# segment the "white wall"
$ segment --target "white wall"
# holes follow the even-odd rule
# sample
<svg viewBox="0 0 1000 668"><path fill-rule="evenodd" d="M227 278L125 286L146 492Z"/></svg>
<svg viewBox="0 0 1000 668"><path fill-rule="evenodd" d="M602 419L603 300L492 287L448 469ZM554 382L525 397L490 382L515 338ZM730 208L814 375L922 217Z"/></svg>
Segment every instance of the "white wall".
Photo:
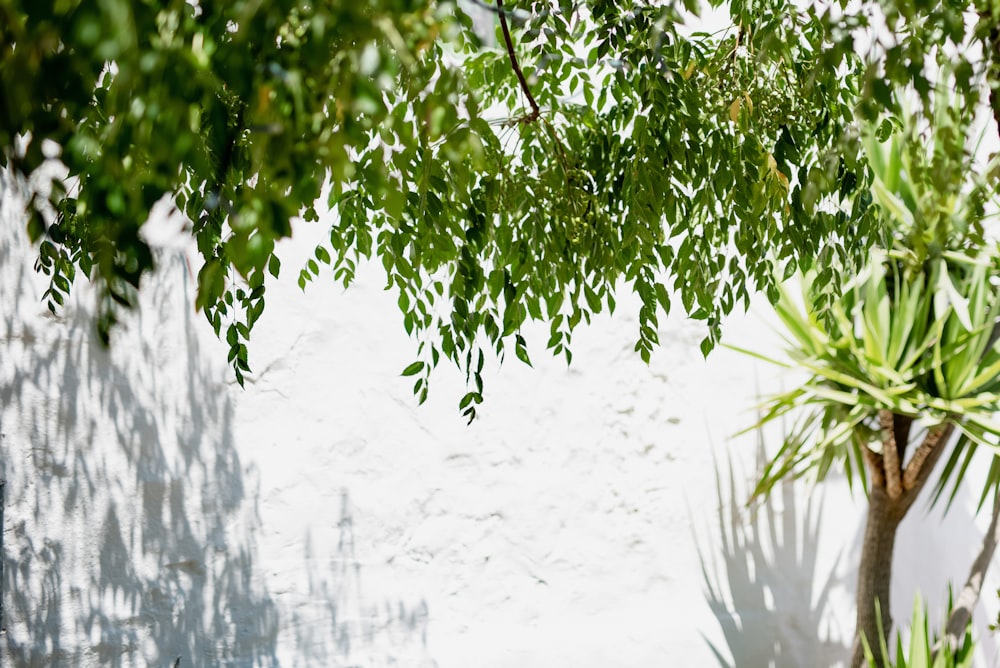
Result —
<svg viewBox="0 0 1000 668"><path fill-rule="evenodd" d="M770 369L722 349L705 362L697 351L699 325L672 317L661 334L664 345L647 368L631 350L637 327L624 296L618 314L578 333L573 367L545 357L542 335L532 337L534 370L512 362L489 372L482 418L467 428L457 408L462 380L449 368L434 376L429 403L418 408L400 371L415 351L376 269L369 267L346 294L327 281L300 293L293 280L313 229L282 249L286 280L268 289L268 310L250 347L256 377L241 391L225 367L225 350L193 307L193 273L183 250L164 250L158 275L145 286L142 309L117 331L111 351L102 349L93 336L90 293L80 284L74 300L57 318L47 314L17 205L7 192L0 220L0 473L5 479L2 665L180 666L622 666L714 666L710 641L727 659L733 645L739 666L826 666L842 653L853 626L852 575L859 545L860 506L837 480L820 491L781 494L755 514L729 503L728 459L734 456L736 499L744 500L756 447L752 436L729 441L730 435L753 422L753 395L782 386ZM946 577L963 578L977 543L965 499L949 517L946 540L920 538L918 516L906 520L899 539L895 617L907 620L914 586L939 599ZM753 317L730 321L729 339L751 346L773 346L765 327ZM712 582L722 581L722 602L711 608L698 545ZM170 240L173 222L166 221L156 238ZM716 461L722 473L722 505L716 487ZM989 582L985 602L997 607Z"/></svg>

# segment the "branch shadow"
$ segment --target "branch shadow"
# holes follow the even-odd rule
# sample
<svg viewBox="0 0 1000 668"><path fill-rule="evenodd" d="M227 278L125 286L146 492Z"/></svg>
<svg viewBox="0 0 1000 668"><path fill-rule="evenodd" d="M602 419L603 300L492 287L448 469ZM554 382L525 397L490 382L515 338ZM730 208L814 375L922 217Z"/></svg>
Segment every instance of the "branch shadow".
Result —
<svg viewBox="0 0 1000 668"><path fill-rule="evenodd" d="M721 539L721 567L715 558L709 558L696 540L708 604L721 627L731 661L726 657L724 649L706 639L719 665L729 668L801 668L805 666L831 666L843 661L851 649L845 633L836 627L831 610L831 592L838 583L837 566L842 555L838 555L828 574L818 574L818 546L823 504L822 493L812 492L803 507L800 485L788 479L760 503L748 508L743 501L749 498L752 485L737 483L736 468L730 455L728 463L728 476L724 484L720 465L716 467L716 486L718 498L717 524ZM763 443L758 442L757 467L765 461ZM822 583L817 590L817 575L823 575Z"/></svg>
<svg viewBox="0 0 1000 668"><path fill-rule="evenodd" d="M0 477L6 481L0 657L6 665L277 665L278 608L254 575L254 537L260 522L256 509L256 470L242 463L233 440L233 408L221 368L206 359L194 322L192 277L181 254L161 255L159 272L143 285L142 308L117 330L110 350L102 347L94 331L90 292L81 280L74 297L56 317L45 312L37 299L44 287L30 265L36 251L25 240L14 185L0 176Z"/></svg>
<svg viewBox="0 0 1000 668"><path fill-rule="evenodd" d="M310 535L306 535L304 556L305 592L290 620L300 657L310 665L332 665L345 667L408 666L415 668L435 668L437 664L428 653L427 640L430 611L424 599L408 604L400 600L372 603L363 586L362 565L355 553L354 522L348 491L342 489L337 544L334 552L328 559L318 555Z"/></svg>
<svg viewBox="0 0 1000 668"><path fill-rule="evenodd" d="M274 565L261 518L259 473L252 456L242 459L237 448L229 372L193 307L194 277L182 252L160 252L157 273L143 284L141 307L114 331L110 350L101 345L94 329L93 293L82 279L59 315L50 315L39 300L46 282L31 266L38 252L26 240L17 189L0 170L0 484L4 483L0 511L0 666L323 666L436 666L427 651L428 607L422 598L412 604L362 591L362 565L354 550L354 520L346 490L334 534L317 519L312 528L340 536L332 549L314 549L308 535L302 562ZM269 593L266 581L279 574L278 594ZM298 578L302 587L284 587Z"/></svg>

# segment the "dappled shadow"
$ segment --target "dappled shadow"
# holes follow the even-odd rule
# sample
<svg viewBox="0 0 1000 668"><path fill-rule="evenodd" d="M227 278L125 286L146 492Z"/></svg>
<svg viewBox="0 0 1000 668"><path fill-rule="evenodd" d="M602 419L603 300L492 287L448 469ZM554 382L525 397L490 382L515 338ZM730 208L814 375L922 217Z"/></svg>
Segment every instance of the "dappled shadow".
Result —
<svg viewBox="0 0 1000 668"><path fill-rule="evenodd" d="M182 252L161 253L158 272L144 283L140 308L114 331L111 350L101 347L93 323L93 293L82 280L75 287L75 296L58 315L49 314L39 299L46 284L31 268L35 253L24 237L21 214L6 183L0 182L0 481L6 480L1 516L0 665L33 666L383 666L433 667L427 648L428 608L418 596L415 603L362 591L362 567L354 551L354 523L346 491L334 527L320 525L328 516L317 513L313 530L340 533L335 545L313 550L310 542L288 562L275 561L274 531L265 533L258 508L260 485L252 447L259 444L241 430L243 459L236 447L230 371L225 366L224 348L198 335L205 327L193 309L194 276Z"/></svg>
<svg viewBox="0 0 1000 668"><path fill-rule="evenodd" d="M721 470L717 474L718 526L721 537L721 568L714 557L716 551L713 545L708 556L699 545L707 600L722 629L728 651L708 642L720 665L735 668L800 668L804 666L832 666L844 660L850 648L843 629L833 627L829 610L831 592L836 583L836 563L826 575L817 573L819 535L823 501L822 495L814 492L802 507L799 485L785 480L766 499L751 508L746 507L750 486L737 481L733 463L730 459L727 482L723 483ZM822 584L817 591L817 575L822 576ZM758 458L763 457L763 445L758 448Z"/></svg>
<svg viewBox="0 0 1000 668"><path fill-rule="evenodd" d="M24 238L22 219L8 182L0 181L0 452L0 478L6 479L3 554L3 657L11 665L274 665L278 624L277 607L254 576L254 538L259 522L255 507L256 471L242 464L233 442L233 409L227 392L225 368L206 359L193 322L192 277L181 253L162 255L160 271L143 286L142 309L116 330L110 351L101 346L94 332L91 295L81 281L76 296L57 317L46 313L38 300L42 288L30 265L33 252Z"/></svg>
<svg viewBox="0 0 1000 668"><path fill-rule="evenodd" d="M416 668L432 668L438 664L428 655L427 638L429 611L424 599L410 605L400 600L373 603L363 590L362 567L355 554L354 539L354 525L348 493L343 490L337 527L339 534L335 552L327 556L317 555L309 535L305 540L305 593L299 601L291 620L299 655L311 665L362 666L366 667L398 665Z"/></svg>

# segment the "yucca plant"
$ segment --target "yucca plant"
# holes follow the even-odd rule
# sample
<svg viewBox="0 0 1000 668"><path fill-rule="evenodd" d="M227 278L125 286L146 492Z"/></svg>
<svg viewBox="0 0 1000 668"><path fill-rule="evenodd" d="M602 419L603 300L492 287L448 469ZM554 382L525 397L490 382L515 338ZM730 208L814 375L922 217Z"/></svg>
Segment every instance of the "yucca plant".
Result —
<svg viewBox="0 0 1000 668"><path fill-rule="evenodd" d="M919 273L904 267L905 256L896 250L884 253L845 291L842 300L832 305L825 320L808 308L802 309L785 289L775 309L788 334L790 364L764 357L774 364L799 367L813 374L803 385L769 400L762 424L787 414L805 413L797 428L765 470L756 493L764 492L785 476L817 471L821 478L836 460L844 461L851 480L858 476L868 492L869 478L880 485L911 491L930 453L956 427L973 445L993 445L1000 428L991 420L1000 403L1000 354L996 347L995 317L998 293L989 279L1000 276L997 252L992 247L977 257L951 253L923 266ZM904 456L910 429L915 421L927 434L898 481L884 460ZM895 439L895 452L886 450L886 441L898 429L905 438ZM812 287L806 280L804 291L807 297Z"/></svg>
<svg viewBox="0 0 1000 668"><path fill-rule="evenodd" d="M782 478L810 473L821 479L835 462L842 463L850 481L859 481L869 497L869 506L857 586L857 628L851 665L856 668L865 663L861 635L871 638L890 629L889 594L893 548L897 527L926 483L953 433L959 433L959 443L938 479L938 496L963 476L977 447L997 448L1000 426L991 419L1000 407L1000 350L997 346L1000 272L1000 251L995 243L985 241L983 226L990 194L986 173L997 170L993 163L977 177L966 142L971 115L942 94L901 121L888 120L865 136L866 155L874 175L872 193L890 233L865 270L844 288L842 298L820 313L813 308L814 279L806 276L801 302L786 289L775 306L786 333L789 361L769 360L808 371L808 379L798 387L765 402L761 424L783 416L794 419L797 427L767 466L756 491L763 495ZM1000 470L995 459L983 497L1000 481ZM880 646L874 647L875 659L884 660Z"/></svg>
<svg viewBox="0 0 1000 668"><path fill-rule="evenodd" d="M904 648L902 634L897 633L896 658L894 663L885 658L878 660L867 638L861 637L866 662L869 668L973 668L975 645L972 638L971 622L966 624L961 643L955 650L944 648L931 631L926 609L917 594L914 601L908 649ZM888 657L886 636L880 632L878 639L878 648L882 657Z"/></svg>

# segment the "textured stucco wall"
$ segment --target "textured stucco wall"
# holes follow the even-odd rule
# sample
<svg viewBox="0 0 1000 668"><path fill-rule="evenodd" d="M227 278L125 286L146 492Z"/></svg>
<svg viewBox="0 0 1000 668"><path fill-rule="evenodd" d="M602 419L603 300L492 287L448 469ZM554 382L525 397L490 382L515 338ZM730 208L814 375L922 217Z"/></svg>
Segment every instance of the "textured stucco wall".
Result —
<svg viewBox="0 0 1000 668"><path fill-rule="evenodd" d="M819 491L787 489L753 514L742 507L756 449L754 437L728 438L753 421L753 396L794 382L725 349L701 360L698 325L672 317L661 334L664 345L647 368L632 351L636 325L624 296L618 313L577 334L572 368L532 348L535 368L491 362L482 417L467 428L456 407L463 384L448 368L434 376L430 401L418 409L400 372L414 352L375 267L367 267L347 294L328 281L299 292L292 274L311 246L308 230L281 249L287 279L268 291L268 310L250 349L256 375L242 391L231 382L222 347L193 308L193 274L183 246L170 246L179 221L161 221L155 237L166 244L159 273L146 287L141 310L118 329L110 352L97 345L91 325L91 293L82 285L64 312L53 318L38 300L45 284L33 271L16 201L7 191L0 220L0 474L5 479L2 665L181 666L249 665L502 667L529 666L715 666L711 643L739 666L827 666L841 653L852 626L853 570L859 546L860 506L836 479ZM969 493L958 501L938 539L924 539L919 517L908 518L899 536L895 617L906 620L915 586L939 601L946 577L963 578L977 543ZM728 337L750 347L773 346L773 338L759 319L734 317ZM724 601L711 607L701 560ZM998 606L988 582L983 621ZM982 665L992 665L996 652L987 634Z"/></svg>

